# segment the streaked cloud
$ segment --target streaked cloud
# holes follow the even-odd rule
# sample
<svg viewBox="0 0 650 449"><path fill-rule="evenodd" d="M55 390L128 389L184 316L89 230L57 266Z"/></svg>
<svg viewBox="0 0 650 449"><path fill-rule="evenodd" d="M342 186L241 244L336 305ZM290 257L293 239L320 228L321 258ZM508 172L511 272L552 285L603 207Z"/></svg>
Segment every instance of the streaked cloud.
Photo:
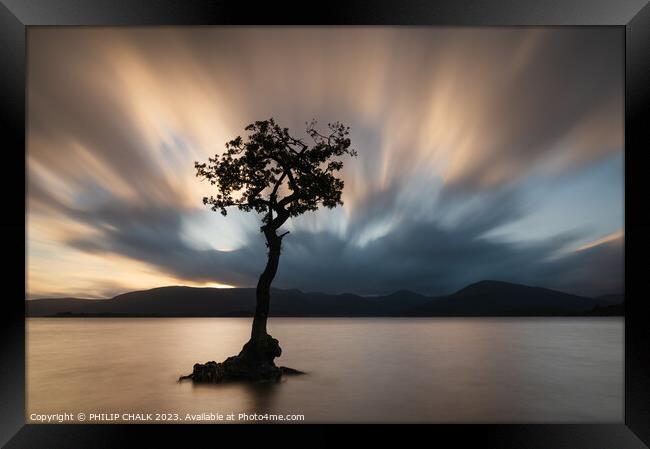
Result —
<svg viewBox="0 0 650 449"><path fill-rule="evenodd" d="M576 251L582 251L586 250L605 244L623 239L624 233L623 229L620 230L602 237L592 242L583 245L576 249Z"/></svg>
<svg viewBox="0 0 650 449"><path fill-rule="evenodd" d="M622 172L616 176L616 159L623 147L623 33L618 29L301 27L157 28L35 28L29 30L28 119L28 288L31 294L88 291L86 295L171 283L252 285L264 263L264 247L258 232L258 217L236 212L224 218L203 209L200 200L210 189L194 177L193 162L222 151L224 142L241 133L247 122L272 116L297 133L311 117L325 122L339 120L349 124L359 157L345 165L344 207L303 216L290 224L278 283L308 289L369 292L408 288L433 293L452 289L467 281L487 277L533 282L554 271L547 259L567 246L579 247L622 228L621 203L611 194L594 201L575 179L586 176L599 192L622 189ZM587 272L577 272L564 288L579 289L599 281ZM574 204L583 204L583 217L567 218L563 212ZM531 193L530 185L549 193L548 197ZM575 193L551 199L560 188ZM553 229L553 235L539 236L540 228ZM601 177L604 163L614 175Z"/></svg>

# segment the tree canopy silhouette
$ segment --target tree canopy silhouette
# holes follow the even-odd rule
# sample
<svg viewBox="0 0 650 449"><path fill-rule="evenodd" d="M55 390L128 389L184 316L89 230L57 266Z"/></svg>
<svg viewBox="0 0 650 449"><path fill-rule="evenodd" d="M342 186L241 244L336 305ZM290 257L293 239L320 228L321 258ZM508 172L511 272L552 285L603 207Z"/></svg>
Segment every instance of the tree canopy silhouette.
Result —
<svg viewBox="0 0 650 449"><path fill-rule="evenodd" d="M231 206L247 212L254 211L262 215L261 231L264 235L269 249L266 267L259 279L256 291L256 307L250 339L238 356L232 357L210 369L200 368L207 365L196 365L192 379L214 381L214 377L228 378L241 377L254 379L279 377L282 370L274 366L273 359L282 353L277 340L268 335L266 328L269 311L270 287L278 269L282 240L289 231L279 234L278 230L289 218L311 211L317 210L320 205L330 208L343 204L341 197L345 182L336 175L343 167L342 156L357 156L356 150L350 148L349 128L338 122L328 124L326 133L318 132L316 120L306 124L306 139L291 136L288 129L281 127L272 119L257 121L247 126L248 135L245 139L240 136L226 143L224 152L208 159L207 163L194 162L197 176L209 181L217 190L215 195L203 198L203 203L225 216Z"/></svg>

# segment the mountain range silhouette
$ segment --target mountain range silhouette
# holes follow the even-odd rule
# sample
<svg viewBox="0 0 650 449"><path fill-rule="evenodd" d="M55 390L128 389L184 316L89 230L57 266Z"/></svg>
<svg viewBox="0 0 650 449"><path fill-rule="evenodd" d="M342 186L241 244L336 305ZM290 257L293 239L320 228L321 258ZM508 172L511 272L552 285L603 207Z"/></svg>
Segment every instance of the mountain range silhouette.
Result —
<svg viewBox="0 0 650 449"><path fill-rule="evenodd" d="M294 289L272 289L270 315L292 317L371 317L390 316L401 317L464 316L560 316L623 315L623 295L614 294L592 298L574 295L554 290L499 281L485 280L470 285L450 295L430 297L406 290L400 290L388 295L371 297L352 294L332 294L305 292ZM31 317L109 316L124 317L219 317L252 316L255 305L255 288L239 288L225 289L170 286L121 294L109 299L49 298L26 300L26 316Z"/></svg>

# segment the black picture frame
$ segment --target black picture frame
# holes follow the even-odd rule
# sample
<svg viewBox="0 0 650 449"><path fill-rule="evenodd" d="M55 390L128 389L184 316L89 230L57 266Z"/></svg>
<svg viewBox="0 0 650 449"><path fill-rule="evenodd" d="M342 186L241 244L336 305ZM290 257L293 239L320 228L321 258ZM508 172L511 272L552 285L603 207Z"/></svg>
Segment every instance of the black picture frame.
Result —
<svg viewBox="0 0 650 449"><path fill-rule="evenodd" d="M647 257L650 239L650 215L647 198L650 125L647 114L650 95L650 7L645 0L514 0L380 1L370 2L359 0L317 2L244 2L217 0L122 0L0 0L0 128L5 170L1 178L4 207L1 215L2 235L9 252L5 254L3 313L0 397L0 443L12 448L132 447L135 439L146 438L153 447L153 439L169 442L171 438L180 438L184 446L197 444L195 435L212 439L213 444L223 444L224 427L176 425L25 425L25 314L21 288L26 266L18 263L25 255L25 197L17 186L21 181L25 187L25 108L26 28L32 26L82 25L87 26L188 25L337 25L549 26L624 26L626 35L625 88L625 277L626 282L625 323L625 423L605 424L433 425L417 429L433 445L447 440L458 446L468 442L492 447L545 448L642 448L650 444L650 331L647 301L650 273ZM299 429L316 431L318 442L339 442L339 437L328 430L302 424ZM371 435L387 439L394 426L375 426L362 432L364 439ZM249 424L227 428L242 438L249 436ZM267 436L279 427L265 425L254 430ZM283 426L292 433L297 426Z"/></svg>

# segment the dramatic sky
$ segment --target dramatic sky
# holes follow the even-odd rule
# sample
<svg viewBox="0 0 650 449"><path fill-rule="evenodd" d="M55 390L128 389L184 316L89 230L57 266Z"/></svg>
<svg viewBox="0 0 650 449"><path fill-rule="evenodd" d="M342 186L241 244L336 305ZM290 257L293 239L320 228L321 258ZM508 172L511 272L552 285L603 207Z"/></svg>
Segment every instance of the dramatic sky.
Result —
<svg viewBox="0 0 650 449"><path fill-rule="evenodd" d="M344 207L311 212L288 223L276 286L314 291L378 294L406 288L425 294L445 294L481 279L497 279L591 295L623 291L623 32L613 28L330 28L153 28L30 28L28 35L28 95L27 288L29 297L62 296L104 297L130 290L169 285L216 286L253 286L264 266L266 250L259 228L260 215L233 210L226 218L201 205L211 185L196 178L193 163L223 151L223 143L242 133L247 123L272 117L301 137L307 120L340 121L351 127L351 140L359 155L344 166Z"/></svg>

